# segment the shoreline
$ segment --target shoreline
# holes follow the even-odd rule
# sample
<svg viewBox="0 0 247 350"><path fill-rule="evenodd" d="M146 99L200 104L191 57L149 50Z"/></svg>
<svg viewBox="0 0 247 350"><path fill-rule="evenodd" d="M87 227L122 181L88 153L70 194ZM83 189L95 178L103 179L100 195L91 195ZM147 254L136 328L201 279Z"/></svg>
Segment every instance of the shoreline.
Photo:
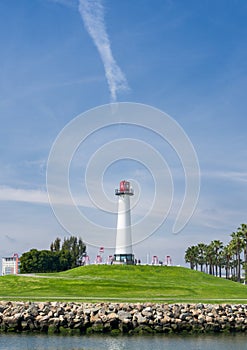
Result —
<svg viewBox="0 0 247 350"><path fill-rule="evenodd" d="M215 333L247 332L247 304L204 304L200 303L194 304L185 304L137 303L95 303L55 302L20 302L0 301L0 332L14 332L60 334L68 335L79 334L109 334L113 335L124 334L178 334L185 333L192 334Z"/></svg>

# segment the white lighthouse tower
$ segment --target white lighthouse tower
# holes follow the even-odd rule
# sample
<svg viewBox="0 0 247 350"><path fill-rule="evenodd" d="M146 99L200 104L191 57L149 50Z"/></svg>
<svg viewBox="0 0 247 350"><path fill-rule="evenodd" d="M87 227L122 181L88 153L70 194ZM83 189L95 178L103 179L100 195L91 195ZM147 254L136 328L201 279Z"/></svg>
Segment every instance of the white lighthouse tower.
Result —
<svg viewBox="0 0 247 350"><path fill-rule="evenodd" d="M117 225L116 244L116 248L113 263L116 264L134 264L134 256L132 250L131 222L130 200L130 196L135 195L128 181L124 180L120 182L120 188L115 190L115 193L118 197L118 210Z"/></svg>

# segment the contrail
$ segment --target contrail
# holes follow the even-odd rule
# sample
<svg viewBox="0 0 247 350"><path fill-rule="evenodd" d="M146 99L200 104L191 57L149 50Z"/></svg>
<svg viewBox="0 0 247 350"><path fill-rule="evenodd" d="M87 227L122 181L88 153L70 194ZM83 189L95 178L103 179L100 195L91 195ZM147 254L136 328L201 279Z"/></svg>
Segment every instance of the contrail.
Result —
<svg viewBox="0 0 247 350"><path fill-rule="evenodd" d="M112 102L115 102L117 98L117 92L123 90L128 90L128 84L124 74L120 68L117 64L113 56L111 48L111 44L106 30L104 19L104 9L101 0L79 0L79 11L83 20L86 29L93 40L95 45L97 48L101 57L104 67L105 71L105 75L108 83Z"/></svg>

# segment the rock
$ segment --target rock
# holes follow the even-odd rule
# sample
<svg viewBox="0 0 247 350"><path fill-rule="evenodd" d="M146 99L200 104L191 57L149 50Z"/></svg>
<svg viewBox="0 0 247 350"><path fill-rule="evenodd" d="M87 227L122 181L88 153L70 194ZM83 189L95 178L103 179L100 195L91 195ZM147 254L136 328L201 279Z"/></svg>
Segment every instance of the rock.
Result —
<svg viewBox="0 0 247 350"><path fill-rule="evenodd" d="M140 334L156 332L166 333L175 332L220 332L247 331L247 305L227 305L181 304L167 305L169 304L137 303L99 303L95 304L87 303L81 304L77 303L49 302L40 303L22 302L0 302L0 320L1 330L6 331L22 331L57 332L65 330L77 330L85 333L104 332L131 333L136 332Z"/></svg>
<svg viewBox="0 0 247 350"><path fill-rule="evenodd" d="M163 311L156 311L156 315L161 317L161 319L163 315Z"/></svg>
<svg viewBox="0 0 247 350"><path fill-rule="evenodd" d="M115 313L113 312L109 314L108 313L107 318L108 320L117 319L118 319L118 315Z"/></svg>
<svg viewBox="0 0 247 350"><path fill-rule="evenodd" d="M0 313L3 313L6 308L4 305L0 305Z"/></svg>
<svg viewBox="0 0 247 350"><path fill-rule="evenodd" d="M141 312L143 316L147 317L148 318L152 317L153 315L154 314L150 311L146 311L146 309Z"/></svg>
<svg viewBox="0 0 247 350"><path fill-rule="evenodd" d="M116 308L115 305L111 304L108 306L109 311L112 312L116 312Z"/></svg>
<svg viewBox="0 0 247 350"><path fill-rule="evenodd" d="M38 305L38 309L41 310L43 310L46 305L46 303L39 303Z"/></svg>
<svg viewBox="0 0 247 350"><path fill-rule="evenodd" d="M199 320L205 320L205 316L203 314L199 314L198 319Z"/></svg>
<svg viewBox="0 0 247 350"><path fill-rule="evenodd" d="M91 310L89 309L84 309L84 311L83 311L85 315L90 315L91 314Z"/></svg>
<svg viewBox="0 0 247 350"><path fill-rule="evenodd" d="M130 319L126 318L125 318L121 321L125 324L131 324L132 323Z"/></svg>
<svg viewBox="0 0 247 350"><path fill-rule="evenodd" d="M17 320L22 318L22 314L20 313L15 313L14 316L15 319Z"/></svg>
<svg viewBox="0 0 247 350"><path fill-rule="evenodd" d="M135 317L137 320L138 324L142 324L147 323L147 318L142 315L142 313L137 313L135 316Z"/></svg>
<svg viewBox="0 0 247 350"><path fill-rule="evenodd" d="M151 306L147 306L143 311L148 312L152 312L153 310Z"/></svg>
<svg viewBox="0 0 247 350"><path fill-rule="evenodd" d="M186 321L186 318L190 316L190 313L188 312L184 312L180 314L182 315L179 316L180 319L184 321L185 319Z"/></svg>
<svg viewBox="0 0 247 350"><path fill-rule="evenodd" d="M99 317L101 318L99 319L101 319L103 323L105 323L109 320L108 319L107 315L103 315Z"/></svg>
<svg viewBox="0 0 247 350"><path fill-rule="evenodd" d="M100 321L100 318L98 314L93 315L95 314L91 315L90 320L91 323L96 323L99 319Z"/></svg>
<svg viewBox="0 0 247 350"><path fill-rule="evenodd" d="M50 318L47 314L46 316L42 316L39 320L41 322L48 322Z"/></svg>
<svg viewBox="0 0 247 350"><path fill-rule="evenodd" d="M212 317L206 316L206 318L205 319L207 323L212 323L213 319Z"/></svg>
<svg viewBox="0 0 247 350"><path fill-rule="evenodd" d="M49 311L48 314L49 317L53 317L54 314L53 311Z"/></svg>
<svg viewBox="0 0 247 350"><path fill-rule="evenodd" d="M165 315L163 319L160 320L160 323L163 324L167 324L171 322L171 318L170 317Z"/></svg>
<svg viewBox="0 0 247 350"><path fill-rule="evenodd" d="M39 315L38 307L34 306L30 307L27 311L28 313L35 317Z"/></svg>
<svg viewBox="0 0 247 350"><path fill-rule="evenodd" d="M132 317L131 313L130 312L122 311L121 310L118 312L118 316L121 321L123 321L125 319L131 319Z"/></svg>
<svg viewBox="0 0 247 350"><path fill-rule="evenodd" d="M99 306L97 306L91 309L91 316L92 314L95 315L100 311L101 307Z"/></svg>
<svg viewBox="0 0 247 350"><path fill-rule="evenodd" d="M48 320L50 325L57 326L61 325L60 324L60 319L58 318L51 318Z"/></svg>

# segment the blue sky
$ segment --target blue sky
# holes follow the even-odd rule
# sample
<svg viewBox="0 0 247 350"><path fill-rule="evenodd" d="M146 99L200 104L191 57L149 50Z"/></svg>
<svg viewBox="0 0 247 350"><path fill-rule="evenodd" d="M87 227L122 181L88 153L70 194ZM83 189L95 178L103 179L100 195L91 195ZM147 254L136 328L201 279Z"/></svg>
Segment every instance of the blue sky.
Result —
<svg viewBox="0 0 247 350"><path fill-rule="evenodd" d="M247 69L247 5L245 1L235 0L202 1L156 0L115 1L103 0L104 23L114 61L121 71L125 89L116 92L115 101L147 104L167 113L182 127L190 139L197 153L201 170L201 187L199 200L194 215L184 229L177 235L171 234L174 215L169 216L166 224L149 237L133 247L136 255L145 261L147 255L158 255L162 260L167 255L171 255L174 263L184 265L184 251L190 245L217 239L227 243L230 235L241 223L246 222L247 197L246 192L247 178L246 151ZM1 256L24 252L32 248L47 249L52 240L67 234L56 219L48 201L46 187L46 164L53 142L64 127L81 113L114 100L105 75L104 64L85 23L77 0L0 0L1 19L0 24L0 116L1 120L0 137L0 214ZM88 205L83 180L83 175L91 155L104 144L121 136L141 139L159 150L169 165L174 181L174 203L172 211L176 212L183 197L184 189L183 170L172 150L156 136L146 130L115 126L103 129L82 145L73 159L71 170L71 191L79 196L83 193L81 209L89 217L103 224L115 225L116 218ZM132 219L140 219L150 202L154 188L151 176L140 163L123 161L110 165L103 178L103 184L108 196L114 196L114 189L123 176L136 180L142 187L142 200L136 213ZM92 261L97 253L97 247L87 246ZM92 1L96 7L99 1ZM113 252L109 249L105 254Z"/></svg>

